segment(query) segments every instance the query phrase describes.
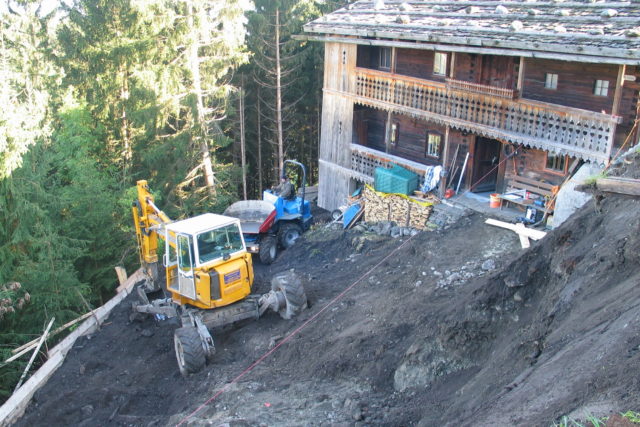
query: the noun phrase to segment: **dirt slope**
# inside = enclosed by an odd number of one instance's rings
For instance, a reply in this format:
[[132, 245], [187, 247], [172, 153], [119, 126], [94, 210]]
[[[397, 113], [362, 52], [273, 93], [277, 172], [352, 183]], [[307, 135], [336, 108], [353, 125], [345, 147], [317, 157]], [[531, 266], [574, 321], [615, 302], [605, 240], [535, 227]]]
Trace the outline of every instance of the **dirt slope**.
[[[368, 233], [323, 229], [310, 233], [270, 267], [257, 266], [256, 292], [266, 292], [270, 275], [293, 267], [303, 276], [311, 308], [291, 322], [271, 314], [256, 322], [247, 322], [214, 334], [218, 351], [215, 360], [201, 374], [182, 379], [175, 364], [172, 347], [172, 324], [150, 320], [129, 324], [126, 305], [119, 307], [99, 333], [78, 343], [60, 370], [40, 392], [18, 425], [174, 425], [183, 421], [190, 425], [376, 425], [549, 425], [560, 416], [585, 410], [597, 415], [640, 407], [640, 380], [637, 374], [640, 358], [639, 216], [637, 199], [608, 194], [589, 204], [565, 224], [527, 251], [522, 251], [514, 233], [485, 225], [479, 214], [468, 215], [446, 230], [395, 239]], [[277, 342], [320, 311], [339, 293], [362, 277], [355, 287], [238, 381], [228, 384]], [[191, 417], [186, 418], [227, 384], [227, 390]], [[627, 165], [623, 173], [632, 175], [638, 169]]]

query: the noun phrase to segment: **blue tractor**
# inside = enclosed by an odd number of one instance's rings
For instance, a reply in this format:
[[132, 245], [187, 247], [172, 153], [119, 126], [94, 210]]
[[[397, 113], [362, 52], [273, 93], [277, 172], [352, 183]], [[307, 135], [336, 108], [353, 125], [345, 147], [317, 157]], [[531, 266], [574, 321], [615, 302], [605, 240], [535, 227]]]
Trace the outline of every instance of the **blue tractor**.
[[294, 160], [285, 160], [284, 165], [284, 174], [290, 173], [292, 169], [297, 168], [301, 184], [299, 195], [289, 199], [285, 199], [276, 195], [270, 190], [263, 191], [263, 200], [254, 200], [240, 201], [233, 204], [225, 210], [224, 215], [238, 218], [241, 222], [242, 231], [248, 252], [257, 253], [261, 261], [265, 264], [270, 264], [277, 258], [278, 248], [286, 249], [292, 246], [301, 234], [310, 228], [313, 219], [310, 202], [305, 200], [306, 180], [306, 169], [304, 165]]

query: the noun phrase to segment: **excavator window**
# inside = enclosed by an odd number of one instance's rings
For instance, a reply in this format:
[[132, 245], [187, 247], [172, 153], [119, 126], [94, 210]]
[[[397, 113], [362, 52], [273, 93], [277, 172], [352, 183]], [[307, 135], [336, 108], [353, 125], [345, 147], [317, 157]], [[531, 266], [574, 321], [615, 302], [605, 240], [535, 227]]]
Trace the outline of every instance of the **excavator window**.
[[178, 264], [180, 269], [185, 272], [188, 272], [192, 270], [193, 262], [193, 248], [191, 244], [191, 239], [187, 236], [181, 235], [177, 235], [178, 247]]
[[197, 236], [198, 254], [198, 259], [199, 263], [206, 263], [225, 256], [234, 253], [243, 249], [241, 233], [237, 224], [231, 224], [226, 226], [216, 229], [201, 233]]

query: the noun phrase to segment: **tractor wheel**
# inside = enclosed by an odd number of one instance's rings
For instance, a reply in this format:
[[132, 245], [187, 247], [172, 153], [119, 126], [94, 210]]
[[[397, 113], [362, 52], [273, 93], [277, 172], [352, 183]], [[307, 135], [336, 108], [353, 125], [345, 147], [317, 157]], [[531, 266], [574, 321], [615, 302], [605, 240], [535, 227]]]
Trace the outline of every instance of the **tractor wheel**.
[[264, 237], [260, 240], [259, 251], [259, 255], [260, 261], [264, 264], [270, 264], [274, 262], [276, 258], [277, 254], [277, 242], [275, 237], [270, 235]]
[[332, 211], [331, 216], [333, 221], [337, 221], [342, 217], [343, 213], [340, 209], [336, 209]]
[[300, 236], [302, 233], [302, 228], [297, 223], [291, 222], [287, 222], [282, 225], [278, 233], [278, 237], [280, 245], [285, 249], [290, 248]]
[[278, 311], [282, 318], [288, 319], [300, 313], [303, 309], [307, 307], [307, 298], [301, 280], [296, 274], [291, 271], [276, 275], [271, 282], [273, 292], [282, 292], [287, 305]]
[[200, 336], [195, 327], [188, 326], [177, 329], [174, 334], [174, 343], [176, 355], [180, 372], [184, 377], [189, 374], [198, 372], [204, 368], [206, 361], [205, 353]]

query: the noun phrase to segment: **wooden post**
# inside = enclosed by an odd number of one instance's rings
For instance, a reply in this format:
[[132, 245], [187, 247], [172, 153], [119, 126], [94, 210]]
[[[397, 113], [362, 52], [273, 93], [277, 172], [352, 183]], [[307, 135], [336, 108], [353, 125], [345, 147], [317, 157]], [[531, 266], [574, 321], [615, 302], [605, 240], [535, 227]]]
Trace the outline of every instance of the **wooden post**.
[[521, 56], [520, 59], [516, 89], [518, 92], [518, 97], [521, 97], [524, 86], [525, 63], [525, 58]]
[[447, 170], [449, 147], [450, 127], [446, 125], [444, 139], [444, 144], [442, 158], [442, 163], [443, 171], [446, 172], [442, 177], [440, 182], [439, 189], [439, 196], [444, 199], [444, 195], [446, 188], [450, 171]]
[[54, 316], [50, 321], [43, 334], [26, 367], [15, 388], [14, 392], [19, 389], [23, 381], [35, 359], [41, 347], [46, 340], [49, 331], [55, 320]]
[[456, 52], [451, 52], [450, 55], [451, 55], [450, 68], [449, 72], [449, 76], [451, 79], [455, 79], [455, 66]]
[[392, 47], [391, 50], [391, 66], [390, 71], [391, 73], [395, 73], [396, 69], [396, 59], [397, 51], [396, 47]]
[[624, 83], [624, 75], [626, 71], [626, 65], [622, 64], [620, 66], [619, 64], [618, 75], [616, 80], [616, 84], [611, 112], [612, 116], [618, 115], [619, 107], [620, 105], [622, 88]]
[[127, 274], [125, 268], [124, 268], [120, 266], [117, 266], [113, 269], [115, 269], [118, 279], [119, 283], [119, 288], [123, 286], [127, 279]]
[[391, 111], [388, 111], [387, 114], [386, 124], [385, 131], [385, 152], [388, 153], [390, 152], [391, 129], [391, 124], [392, 115]]

